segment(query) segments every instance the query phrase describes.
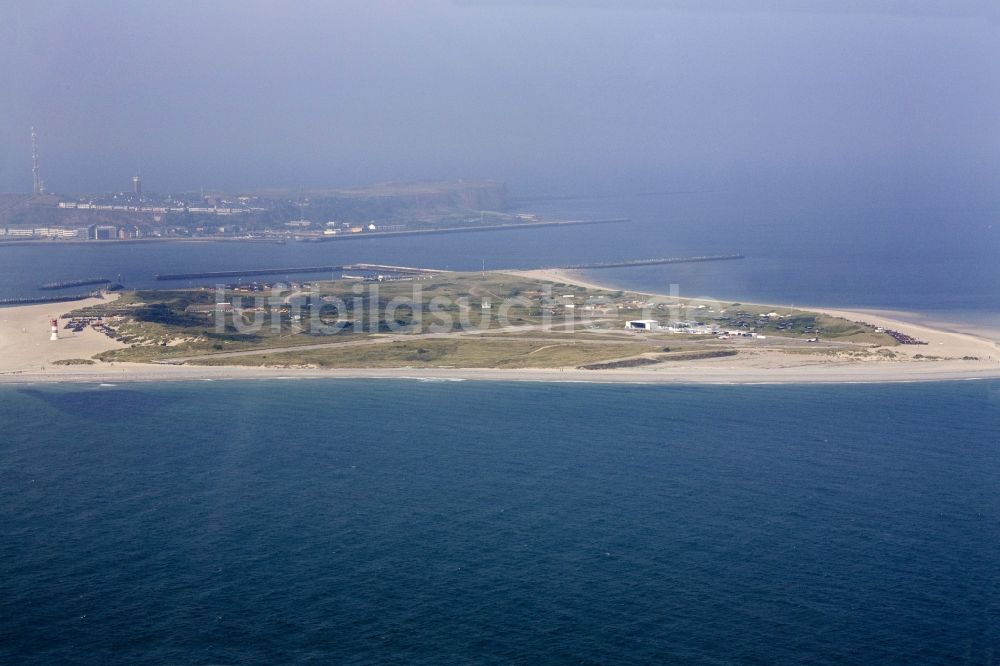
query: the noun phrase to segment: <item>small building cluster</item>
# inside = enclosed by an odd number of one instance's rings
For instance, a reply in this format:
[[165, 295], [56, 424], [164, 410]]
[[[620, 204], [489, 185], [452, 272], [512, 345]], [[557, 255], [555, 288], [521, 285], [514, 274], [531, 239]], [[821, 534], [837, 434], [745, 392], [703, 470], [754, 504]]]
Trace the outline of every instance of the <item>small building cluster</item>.
[[[328, 221], [323, 232], [323, 236], [334, 236], [340, 234], [354, 234], [367, 232], [384, 231], [393, 231], [405, 229], [404, 225], [388, 225], [378, 226], [372, 222], [366, 224], [354, 224], [347, 222]], [[294, 223], [286, 223], [290, 225]]]
[[765, 336], [748, 329], [723, 329], [714, 324], [709, 324], [693, 321], [676, 323], [663, 326], [656, 320], [643, 319], [639, 320], [629, 320], [624, 323], [627, 330], [644, 331], [660, 331], [668, 333], [694, 335], [713, 335], [721, 339], [742, 338], [748, 338], [765, 339]]
[[81, 230], [76, 228], [56, 227], [35, 227], [31, 228], [0, 228], [0, 238], [8, 238], [12, 239], [23, 238], [33, 238], [72, 239], [81, 237]]
[[144, 235], [139, 226], [129, 224], [121, 225], [99, 224], [93, 224], [86, 227], [87, 240], [121, 240], [142, 238]]

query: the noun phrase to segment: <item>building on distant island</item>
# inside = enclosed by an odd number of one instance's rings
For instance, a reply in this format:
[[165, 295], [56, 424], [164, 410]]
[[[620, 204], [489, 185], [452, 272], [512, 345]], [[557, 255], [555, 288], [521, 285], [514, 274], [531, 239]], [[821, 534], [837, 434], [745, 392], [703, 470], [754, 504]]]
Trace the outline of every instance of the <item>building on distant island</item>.
[[87, 238], [90, 240], [115, 240], [118, 236], [118, 228], [113, 225], [102, 225], [94, 224], [87, 227]]
[[[79, 236], [99, 240], [125, 240], [137, 237], [130, 232], [122, 235], [118, 229], [125, 225], [142, 228], [141, 238], [231, 237], [237, 233], [247, 237], [307, 240], [338, 235], [327, 231], [346, 235], [372, 232], [445, 231], [462, 226], [475, 216], [477, 225], [483, 221], [483, 211], [503, 211], [508, 205], [505, 186], [498, 182], [384, 183], [365, 187], [312, 190], [268, 190], [247, 194], [216, 192], [160, 194], [146, 192], [140, 172], [133, 172], [130, 191], [84, 194], [67, 197], [40, 190], [33, 193], [0, 193], [0, 229], [16, 230], [4, 240], [39, 236], [30, 229], [79, 229]], [[501, 213], [491, 213], [513, 224], [530, 219]], [[61, 234], [45, 234], [58, 239], [77, 237]], [[239, 218], [239, 226], [219, 222]]]
[[80, 236], [80, 230], [76, 229], [60, 227], [40, 227], [16, 229], [0, 228], [0, 237], [21, 238], [41, 238], [64, 239], [72, 239]]

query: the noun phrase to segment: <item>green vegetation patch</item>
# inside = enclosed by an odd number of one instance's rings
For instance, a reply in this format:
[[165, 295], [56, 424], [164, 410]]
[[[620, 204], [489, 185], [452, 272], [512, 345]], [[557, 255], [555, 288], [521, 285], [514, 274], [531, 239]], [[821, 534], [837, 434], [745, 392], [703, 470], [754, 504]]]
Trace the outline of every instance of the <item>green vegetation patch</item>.
[[51, 365], [63, 366], [86, 365], [91, 365], [95, 364], [95, 361], [90, 359], [74, 358], [70, 359], [64, 359], [53, 361]]
[[[678, 353], [715, 354], [722, 343], [713, 336], [656, 331], [639, 335], [624, 330], [624, 321], [647, 313], [648, 297], [623, 292], [554, 284], [512, 273], [451, 273], [380, 282], [349, 280], [324, 281], [253, 292], [244, 286], [221, 291], [206, 288], [124, 292], [119, 299], [78, 310], [73, 316], [103, 317], [107, 332], [128, 347], [98, 354], [99, 360], [149, 362], [176, 359], [215, 364], [311, 364], [323, 367], [388, 367], [449, 365], [463, 367], [560, 367], [633, 358], [669, 345]], [[655, 304], [652, 317], [666, 322], [673, 316], [725, 330], [754, 331], [777, 337], [815, 337], [889, 346], [897, 344], [889, 335], [875, 333], [872, 327], [814, 313], [790, 310], [772, 314], [770, 306], [734, 304], [725, 308], [695, 301], [682, 301], [675, 305]], [[489, 330], [493, 341], [465, 336], [339, 347], [338, 343], [370, 340], [386, 333], [458, 333], [472, 329]], [[228, 352], [260, 352], [241, 357], [219, 356]], [[287, 349], [329, 344], [322, 349]]]
[[524, 368], [573, 367], [581, 364], [641, 353], [646, 348], [641, 345], [605, 345], [567, 342], [563, 343], [534, 343], [518, 341], [504, 342], [471, 339], [425, 340], [406, 342], [394, 342], [245, 356], [197, 359], [195, 363], [205, 365], [306, 365], [327, 368], [399, 367]]

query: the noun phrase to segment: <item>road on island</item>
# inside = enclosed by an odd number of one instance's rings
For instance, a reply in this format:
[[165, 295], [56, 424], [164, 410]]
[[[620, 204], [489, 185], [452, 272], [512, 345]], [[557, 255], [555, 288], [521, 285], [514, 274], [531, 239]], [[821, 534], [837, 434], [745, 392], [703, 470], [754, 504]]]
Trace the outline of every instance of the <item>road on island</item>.
[[[375, 334], [360, 340], [341, 341], [278, 347], [269, 347], [227, 352], [217, 352], [152, 361], [156, 363], [177, 365], [207, 359], [219, 359], [278, 354], [327, 349], [335, 349], [424, 340], [452, 340], [464, 338], [510, 342], [515, 341], [558, 344], [575, 344], [587, 342], [586, 334], [593, 333], [596, 337], [588, 342], [599, 344], [618, 345], [647, 344], [654, 348], [673, 342], [663, 338], [651, 338], [642, 333], [604, 329], [580, 328], [573, 323], [512, 326], [488, 329], [478, 329], [454, 332], [426, 333]], [[794, 338], [769, 337], [766, 345], [754, 344], [755, 349], [798, 347], [813, 349], [841, 349], [855, 347], [854, 343], [823, 341], [817, 344]], [[568, 332], [583, 333], [581, 337], [572, 339], [537, 336], [506, 336], [502, 334], [519, 334], [548, 330], [555, 333], [561, 328]], [[591, 323], [617, 321], [613, 319], [594, 319]], [[691, 346], [682, 343], [692, 341], [680, 341], [682, 346]], [[608, 336], [621, 336], [616, 339]]]

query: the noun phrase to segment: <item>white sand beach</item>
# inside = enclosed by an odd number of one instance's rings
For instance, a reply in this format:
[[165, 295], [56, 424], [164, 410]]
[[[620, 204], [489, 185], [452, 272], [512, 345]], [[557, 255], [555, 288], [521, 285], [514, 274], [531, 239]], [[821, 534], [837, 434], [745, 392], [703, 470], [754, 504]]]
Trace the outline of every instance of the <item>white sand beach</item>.
[[87, 306], [107, 302], [97, 297], [84, 300], [69, 302], [40, 304], [0, 308], [0, 376], [23, 373], [57, 373], [71, 366], [51, 366], [54, 361], [68, 359], [88, 359], [98, 353], [124, 345], [89, 327], [78, 333], [63, 328], [64, 320], [59, 320], [58, 341], [50, 340], [50, 322], [68, 312]]

